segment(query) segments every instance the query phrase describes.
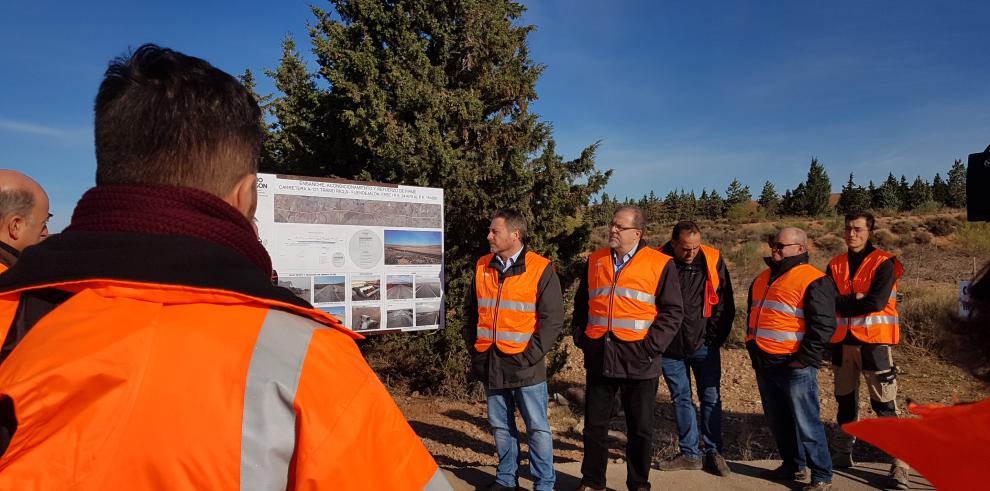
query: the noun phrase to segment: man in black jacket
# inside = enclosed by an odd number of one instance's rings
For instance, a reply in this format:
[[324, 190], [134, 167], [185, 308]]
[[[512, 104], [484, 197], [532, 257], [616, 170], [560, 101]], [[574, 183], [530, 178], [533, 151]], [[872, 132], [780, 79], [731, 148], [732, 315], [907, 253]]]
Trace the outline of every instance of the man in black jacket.
[[817, 372], [824, 351], [836, 327], [835, 308], [836, 289], [833, 281], [822, 272], [808, 263], [807, 236], [803, 230], [791, 227], [780, 231], [770, 243], [771, 256], [764, 259], [769, 267], [755, 279], [749, 290], [746, 345], [754, 367], [764, 412], [783, 462], [779, 467], [763, 474], [773, 480], [798, 480], [807, 478], [810, 469], [811, 484], [801, 489], [805, 491], [826, 491], [831, 489], [832, 469], [824, 427], [821, 421]]
[[580, 490], [604, 490], [608, 454], [607, 433], [616, 393], [620, 393], [620, 399], [625, 412], [628, 441], [626, 448], [627, 485], [630, 490], [650, 490], [648, 475], [652, 458], [653, 415], [661, 367], [661, 355], [679, 330], [683, 317], [680, 287], [672, 258], [649, 247], [642, 239], [645, 228], [643, 214], [638, 208], [626, 206], [615, 211], [609, 229], [609, 247], [593, 252], [576, 294], [572, 327], [576, 346], [583, 350], [587, 384], [585, 408], [584, 453]]
[[489, 421], [492, 427], [499, 458], [495, 481], [487, 488], [492, 491], [517, 490], [517, 473], [520, 457], [518, 433], [515, 423], [515, 411], [517, 406], [527, 427], [530, 467], [536, 490], [552, 490], [555, 484], [551, 430], [548, 419], [548, 395], [545, 356], [559, 338], [563, 322], [563, 305], [560, 284], [553, 266], [548, 260], [529, 250], [524, 244], [527, 225], [525, 217], [515, 210], [499, 210], [492, 219], [488, 236], [491, 253], [478, 261], [471, 289], [466, 300], [467, 322], [463, 333], [472, 364], [472, 375], [486, 385]]
[[722, 454], [722, 441], [720, 383], [721, 371], [720, 348], [728, 336], [735, 317], [735, 307], [730, 276], [719, 250], [702, 244], [701, 231], [694, 221], [681, 221], [674, 226], [671, 239], [659, 250], [673, 257], [678, 274], [684, 306], [684, 318], [679, 331], [664, 353], [662, 358], [663, 376], [672, 398], [678, 432], [680, 453], [661, 463], [659, 469], [664, 471], [701, 469], [703, 464], [699, 443], [699, 427], [697, 413], [692, 399], [691, 374], [693, 370], [701, 408], [700, 432], [704, 442], [704, 466], [721, 477], [732, 474]]

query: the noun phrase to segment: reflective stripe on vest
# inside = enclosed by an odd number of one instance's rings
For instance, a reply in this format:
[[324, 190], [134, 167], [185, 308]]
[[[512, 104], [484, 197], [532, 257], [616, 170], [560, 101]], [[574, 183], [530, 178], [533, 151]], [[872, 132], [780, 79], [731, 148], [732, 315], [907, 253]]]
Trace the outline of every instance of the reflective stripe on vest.
[[240, 489], [285, 489], [289, 475], [289, 468], [296, 445], [296, 415], [293, 405], [302, 368], [313, 332], [320, 324], [308, 319], [272, 308], [268, 312], [256, 342], [250, 364], [245, 388], [242, 427], [240, 481]]
[[749, 321], [746, 338], [747, 342], [753, 340], [762, 351], [772, 354], [789, 354], [797, 352], [803, 339], [806, 327], [803, 308], [804, 304], [804, 296], [808, 286], [814, 281], [824, 276], [823, 272], [808, 264], [798, 264], [770, 283], [770, 269], [764, 270], [753, 282]]
[[781, 312], [803, 319], [804, 317], [803, 309], [791, 306], [781, 302], [765, 300], [754, 300], [752, 305], [755, 307], [761, 307]]
[[865, 343], [882, 344], [897, 344], [899, 340], [899, 318], [896, 305], [897, 301], [897, 283], [903, 272], [903, 267], [898, 259], [891, 253], [877, 249], [873, 251], [865, 258], [853, 277], [849, 277], [848, 253], [835, 256], [830, 262], [829, 267], [840, 295], [850, 295], [858, 293], [867, 294], [872, 286], [877, 269], [886, 261], [892, 261], [895, 269], [895, 280], [888, 300], [882, 310], [865, 315], [852, 317], [842, 317], [837, 315], [837, 328], [831, 339], [832, 344], [841, 342], [850, 330], [855, 338]]
[[476, 264], [475, 291], [478, 308], [478, 323], [476, 327], [477, 338], [474, 347], [479, 352], [487, 351], [493, 344], [502, 352], [508, 354], [517, 354], [523, 352], [537, 327], [537, 306], [539, 282], [546, 268], [551, 266], [550, 261], [531, 251], [527, 251], [524, 257], [525, 271], [521, 274], [506, 277], [503, 282], [499, 282], [499, 272], [490, 266], [495, 254], [484, 255]]
[[617, 273], [614, 268], [611, 248], [603, 248], [593, 253], [589, 259], [587, 272], [589, 303], [588, 321], [585, 330], [585, 335], [593, 339], [599, 338], [611, 331], [618, 338], [625, 341], [637, 341], [645, 338], [650, 327], [658, 315], [655, 293], [658, 289], [664, 267], [671, 257], [651, 248], [644, 248], [636, 253]]

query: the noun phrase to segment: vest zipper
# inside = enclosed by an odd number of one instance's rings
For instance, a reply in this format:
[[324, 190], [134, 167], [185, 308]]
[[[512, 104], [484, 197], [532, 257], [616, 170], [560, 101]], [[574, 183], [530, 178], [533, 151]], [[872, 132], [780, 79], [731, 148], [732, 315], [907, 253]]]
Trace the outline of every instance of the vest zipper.
[[[627, 263], [631, 261], [632, 257], [618, 269], [615, 271], [610, 291], [609, 298], [608, 319], [608, 323], [606, 337], [606, 342], [610, 341], [610, 337], [612, 330], [612, 316], [614, 293], [619, 276]], [[610, 254], [613, 264], [613, 270], [615, 270], [615, 258]]]
[[495, 310], [492, 329], [492, 343], [497, 350], [497, 322], [499, 311], [499, 306], [501, 297], [501, 293], [504, 282], [504, 278], [503, 278], [501, 273], [499, 273], [498, 278], [498, 287], [496, 299]]

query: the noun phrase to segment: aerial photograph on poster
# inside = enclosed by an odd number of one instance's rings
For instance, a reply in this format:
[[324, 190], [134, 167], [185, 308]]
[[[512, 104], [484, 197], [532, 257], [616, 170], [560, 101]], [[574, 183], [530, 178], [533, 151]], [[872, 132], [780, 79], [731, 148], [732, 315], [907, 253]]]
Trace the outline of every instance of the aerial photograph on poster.
[[345, 276], [341, 275], [332, 275], [328, 276], [318, 276], [314, 277], [314, 284], [313, 303], [320, 303], [343, 302], [345, 299]]
[[415, 326], [434, 326], [439, 324], [440, 305], [439, 302], [430, 302], [428, 303], [416, 303]]
[[345, 323], [346, 308], [343, 304], [339, 306], [319, 307], [320, 309], [329, 314], [334, 316], [339, 321], [342, 323]]
[[415, 298], [439, 298], [442, 292], [441, 283], [437, 274], [432, 275], [416, 275]]
[[390, 300], [413, 298], [413, 275], [388, 275], [386, 279], [386, 298]]
[[312, 302], [311, 294], [312, 288], [311, 277], [307, 276], [300, 276], [288, 277], [280, 277], [278, 281], [279, 286], [289, 289], [292, 293], [309, 302]]
[[386, 229], [384, 233], [385, 239], [385, 264], [390, 265], [440, 264], [443, 260], [442, 235], [440, 231], [422, 231], [392, 230]]
[[356, 331], [373, 330], [381, 328], [381, 311], [378, 305], [372, 306], [356, 306], [352, 308], [351, 315], [351, 322], [352, 330]]
[[413, 309], [411, 308], [406, 308], [388, 309], [385, 328], [389, 329], [413, 327], [414, 320]]
[[381, 278], [376, 275], [356, 275], [352, 277], [351, 286], [351, 299], [354, 301], [381, 300]]
[[279, 223], [376, 226], [389, 227], [442, 228], [442, 210], [439, 204], [392, 201], [380, 201], [320, 196], [304, 196], [284, 194], [274, 194], [274, 222]]

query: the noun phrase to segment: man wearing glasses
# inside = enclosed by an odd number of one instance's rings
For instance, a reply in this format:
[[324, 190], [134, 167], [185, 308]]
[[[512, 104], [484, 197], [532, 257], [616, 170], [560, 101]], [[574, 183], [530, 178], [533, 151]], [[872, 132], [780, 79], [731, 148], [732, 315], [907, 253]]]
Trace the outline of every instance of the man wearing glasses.
[[765, 259], [769, 267], [754, 280], [749, 291], [746, 345], [754, 367], [765, 416], [783, 462], [778, 468], [766, 472], [765, 477], [782, 481], [805, 480], [810, 472], [811, 483], [801, 489], [808, 491], [831, 490], [832, 468], [825, 431], [820, 416], [817, 370], [824, 350], [835, 330], [835, 284], [824, 273], [808, 263], [807, 236], [803, 230], [796, 228], [784, 228], [770, 242], [771, 256]]
[[47, 224], [50, 217], [48, 196], [40, 185], [28, 176], [13, 170], [0, 170], [0, 272], [4, 272], [15, 263], [23, 250], [44, 240], [48, 234]]
[[[875, 248], [869, 240], [876, 222], [873, 215], [866, 212], [853, 212], [845, 216], [845, 236], [848, 252], [832, 258], [827, 272], [837, 285], [839, 295], [836, 300], [838, 327], [832, 338], [832, 363], [834, 368], [835, 396], [838, 403], [837, 423], [841, 425], [858, 420], [858, 395], [861, 376], [865, 379], [873, 411], [880, 417], [897, 417], [896, 396], [897, 392], [896, 369], [892, 359], [891, 346], [899, 342], [899, 328], [896, 296], [897, 282], [903, 272], [903, 266], [893, 254]], [[832, 461], [835, 467], [847, 468], [855, 465], [851, 454], [856, 438], [839, 429], [834, 435], [831, 443]], [[907, 489], [909, 482], [907, 465], [899, 459], [894, 459], [885, 487], [892, 489]]]
[[638, 208], [625, 206], [614, 213], [609, 229], [609, 246], [594, 252], [590, 257], [575, 298], [573, 324], [574, 343], [584, 351], [587, 391], [585, 405], [584, 450], [580, 491], [605, 490], [608, 453], [607, 432], [615, 397], [618, 392], [626, 418], [628, 442], [626, 447], [627, 485], [630, 490], [650, 490], [648, 478], [652, 456], [653, 413], [661, 368], [661, 355], [679, 330], [683, 316], [682, 300], [678, 275], [671, 257], [650, 247], [642, 240], [645, 230], [643, 214]]

